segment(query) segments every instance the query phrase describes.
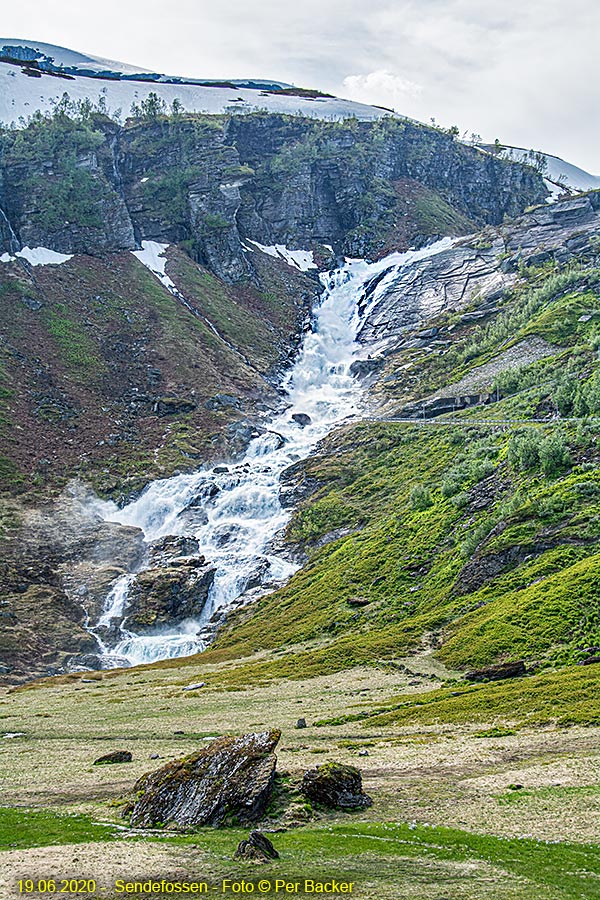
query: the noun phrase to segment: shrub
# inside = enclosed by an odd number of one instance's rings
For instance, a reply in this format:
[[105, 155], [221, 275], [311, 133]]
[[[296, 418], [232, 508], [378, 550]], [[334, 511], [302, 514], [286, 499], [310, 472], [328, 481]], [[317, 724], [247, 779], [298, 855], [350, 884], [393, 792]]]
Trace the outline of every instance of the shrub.
[[423, 511], [431, 506], [433, 502], [428, 488], [422, 485], [415, 485], [412, 489], [410, 495], [410, 501], [412, 508], [419, 511]]
[[562, 434], [556, 432], [543, 439], [539, 446], [539, 458], [542, 470], [546, 475], [553, 476], [558, 474], [571, 465], [571, 456], [564, 437]]
[[538, 431], [529, 428], [528, 430], [516, 433], [510, 439], [508, 449], [508, 458], [509, 464], [518, 469], [525, 471], [534, 469], [538, 467], [540, 462], [540, 447], [541, 439]]

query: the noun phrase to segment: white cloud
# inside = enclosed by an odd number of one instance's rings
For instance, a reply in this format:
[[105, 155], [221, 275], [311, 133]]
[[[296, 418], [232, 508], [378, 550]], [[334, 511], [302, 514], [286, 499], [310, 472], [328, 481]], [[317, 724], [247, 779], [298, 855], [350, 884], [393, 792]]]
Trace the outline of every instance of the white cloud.
[[386, 106], [403, 112], [403, 105], [408, 97], [417, 97], [423, 90], [421, 85], [385, 69], [380, 69], [366, 74], [346, 76], [343, 81], [343, 96], [349, 99], [368, 104]]

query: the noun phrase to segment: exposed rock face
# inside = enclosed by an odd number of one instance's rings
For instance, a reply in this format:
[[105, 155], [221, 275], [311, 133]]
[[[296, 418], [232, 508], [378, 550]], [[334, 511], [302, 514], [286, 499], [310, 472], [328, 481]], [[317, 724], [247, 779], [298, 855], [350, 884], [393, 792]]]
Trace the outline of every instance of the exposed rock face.
[[[594, 238], [600, 234], [600, 197], [593, 195], [565, 201], [527, 213], [511, 224], [487, 231], [473, 239], [466, 239], [446, 251], [418, 262], [399, 274], [374, 306], [365, 321], [358, 336], [360, 341], [384, 353], [397, 349], [416, 348], [440, 349], [447, 345], [448, 334], [440, 334], [430, 328], [418, 329], [440, 313], [464, 310], [476, 297], [478, 310], [463, 313], [461, 323], [465, 324], [497, 313], [497, 302], [515, 280], [517, 266], [539, 264], [551, 259], [563, 264], [573, 257], [575, 250], [580, 258], [594, 253]], [[483, 401], [470, 399], [467, 384], [457, 387], [453, 397], [447, 390], [443, 412]], [[376, 284], [365, 292], [362, 302], [366, 306]]]
[[189, 618], [197, 618], [204, 607], [215, 576], [216, 568], [204, 564], [204, 556], [172, 559], [168, 566], [148, 569], [137, 575], [130, 587], [128, 595], [127, 626], [138, 633], [181, 622]]
[[542, 207], [520, 217], [506, 229], [506, 239], [507, 249], [513, 251], [513, 257], [505, 260], [504, 269], [520, 261], [540, 263], [553, 257], [558, 252], [560, 262], [567, 262], [569, 254], [575, 250], [581, 253], [590, 237], [600, 231], [600, 197], [597, 192], [585, 196], [553, 204], [547, 207]]
[[142, 530], [104, 521], [96, 510], [93, 495], [78, 483], [73, 483], [55, 501], [40, 509], [27, 511], [19, 530], [3, 543], [0, 564], [0, 582], [2, 593], [0, 608], [0, 654], [3, 669], [0, 674], [10, 681], [59, 673], [72, 663], [89, 656], [89, 665], [98, 649], [97, 641], [84, 627], [88, 615], [92, 622], [98, 618], [111, 585], [123, 573], [136, 568], [144, 559], [145, 549]]
[[307, 475], [305, 469], [303, 462], [298, 462], [290, 466], [283, 471], [280, 478], [280, 501], [283, 507], [295, 506], [311, 497], [317, 491], [321, 485], [317, 480]]
[[526, 674], [526, 667], [523, 660], [499, 664], [468, 672], [465, 675], [466, 680], [474, 682], [502, 680], [509, 678], [519, 677]]
[[[468, 247], [454, 247], [433, 257], [427, 258], [414, 264], [397, 278], [371, 311], [359, 333], [359, 340], [366, 344], [387, 346], [397, 344], [404, 332], [415, 328], [433, 318], [441, 312], [459, 309], [467, 305], [474, 294], [479, 294], [484, 302], [493, 303], [514, 280], [514, 275], [500, 273], [498, 258], [505, 246], [498, 242], [490, 248], [484, 250]], [[431, 335], [418, 336], [413, 337], [413, 346], [424, 346], [433, 339]], [[366, 294], [364, 304], [370, 298]]]
[[[244, 184], [238, 219], [243, 233], [266, 244], [281, 243], [303, 247], [312, 242], [333, 243], [349, 255], [365, 256], [383, 248], [386, 233], [394, 229], [403, 179], [410, 179], [443, 195], [451, 206], [476, 222], [500, 223], [505, 215], [516, 215], [522, 209], [521, 198], [530, 191], [539, 203], [546, 196], [532, 170], [498, 165], [498, 160], [478, 154], [441, 133], [425, 129], [412, 123], [388, 120], [374, 128], [370, 125], [312, 124], [296, 119], [267, 115], [253, 117], [232, 117], [227, 126], [228, 138], [235, 145], [242, 161], [255, 168], [260, 177]], [[415, 219], [411, 224], [413, 236], [425, 230], [424, 223]]]
[[149, 555], [150, 559], [155, 566], [168, 564], [172, 560], [198, 555], [199, 545], [197, 540], [191, 536], [183, 535], [168, 535], [151, 542], [149, 549]]
[[159, 770], [141, 777], [133, 790], [141, 792], [141, 798], [134, 804], [130, 824], [135, 827], [151, 827], [159, 824], [180, 826], [203, 825], [220, 826], [232, 821], [241, 824], [257, 822], [264, 812], [273, 788], [276, 763], [275, 748], [282, 733], [275, 731], [247, 734], [237, 738], [231, 737], [220, 738], [193, 755], [168, 764]]
[[85, 129], [76, 127], [61, 134], [54, 133], [48, 143], [37, 145], [36, 136], [31, 140], [26, 160], [19, 155], [17, 137], [5, 154], [1, 163], [0, 203], [21, 246], [44, 246], [65, 253], [82, 253], [135, 248], [134, 226], [113, 174], [112, 154], [118, 125], [106, 122], [106, 133], [88, 133]]
[[460, 394], [429, 399], [415, 404], [410, 404], [402, 408], [399, 414], [402, 418], [430, 419], [440, 415], [451, 413], [473, 406], [485, 405], [491, 402], [491, 395], [487, 392], [479, 394], [461, 395]]
[[[186, 118], [130, 123], [125, 128], [100, 116], [89, 126], [67, 121], [46, 126], [46, 140], [31, 126], [26, 155], [19, 140], [9, 138], [0, 166], [0, 205], [20, 245], [45, 246], [64, 252], [96, 253], [100, 250], [131, 249], [145, 238], [168, 243], [187, 241], [190, 255], [229, 284], [256, 277], [253, 253], [244, 252], [246, 236], [266, 244], [283, 243], [293, 247], [317, 246], [333, 242], [350, 255], [370, 255], [382, 249], [398, 218], [404, 179], [425, 187], [459, 217], [452, 225], [466, 221], [500, 223], [505, 215], [516, 215], [528, 204], [542, 201], [546, 194], [542, 179], [529, 168], [485, 155], [454, 141], [445, 133], [395, 119], [352, 125], [272, 115], [211, 117], [195, 121]], [[418, 218], [411, 223], [406, 234], [430, 233]], [[6, 247], [9, 232], [5, 227], [1, 238]]]
[[74, 655], [97, 652], [97, 641], [84, 629], [85, 615], [82, 605], [71, 599], [60, 589], [47, 584], [28, 584], [21, 582], [12, 593], [5, 594], [0, 602], [0, 677], [10, 683], [29, 678], [59, 673]]
[[342, 809], [360, 809], [372, 805], [372, 799], [362, 791], [362, 779], [360, 771], [354, 767], [335, 762], [330, 762], [304, 773], [301, 790], [310, 800], [331, 808]]

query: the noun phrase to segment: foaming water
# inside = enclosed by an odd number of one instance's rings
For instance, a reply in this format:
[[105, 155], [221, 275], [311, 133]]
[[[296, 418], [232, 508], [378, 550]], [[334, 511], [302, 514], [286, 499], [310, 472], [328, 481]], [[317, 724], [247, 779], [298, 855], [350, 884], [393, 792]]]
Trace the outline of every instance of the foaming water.
[[[287, 581], [298, 567], [271, 548], [274, 539], [288, 523], [291, 512], [280, 504], [280, 475], [286, 467], [310, 455], [320, 440], [336, 425], [361, 413], [361, 386], [349, 369], [365, 350], [356, 343], [356, 336], [369, 311], [403, 268], [450, 247], [451, 241], [447, 238], [419, 251], [393, 254], [375, 263], [349, 259], [342, 268], [321, 277], [324, 288], [311, 331], [305, 337], [301, 350], [283, 382], [288, 404], [283, 412], [271, 418], [263, 427], [268, 429], [250, 442], [244, 458], [234, 465], [215, 467], [154, 482], [133, 502], [120, 510], [115, 504], [102, 504], [105, 519], [141, 528], [148, 543], [166, 535], [191, 535], [199, 542], [199, 552], [217, 570], [209, 597], [200, 616], [160, 633], [137, 635], [127, 629], [127, 591], [134, 576], [126, 575], [116, 582], [107, 598], [102, 616], [91, 630], [97, 636], [105, 665], [132, 665], [196, 653], [206, 645], [206, 623], [216, 610], [228, 606], [250, 589], [257, 595]], [[120, 621], [115, 637], [109, 643], [101, 630]], [[377, 276], [381, 279], [370, 293], [366, 288]], [[307, 416], [298, 422], [293, 415]]]

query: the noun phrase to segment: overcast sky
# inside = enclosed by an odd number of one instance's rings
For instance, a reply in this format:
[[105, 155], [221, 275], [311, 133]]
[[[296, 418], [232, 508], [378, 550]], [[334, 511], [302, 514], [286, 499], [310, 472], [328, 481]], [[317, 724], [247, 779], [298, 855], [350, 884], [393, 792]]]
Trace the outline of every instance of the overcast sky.
[[476, 0], [230, 0], [104, 0], [94, 4], [71, 0], [22, 0], [17, 4], [3, 4], [1, 29], [4, 35], [52, 43], [166, 73], [211, 78], [270, 78], [325, 90], [351, 99], [393, 107], [400, 113], [481, 134], [484, 139], [543, 149], [600, 175], [600, 135], [598, 55], [600, 4], [593, 0], [505, 0], [494, 4]]

